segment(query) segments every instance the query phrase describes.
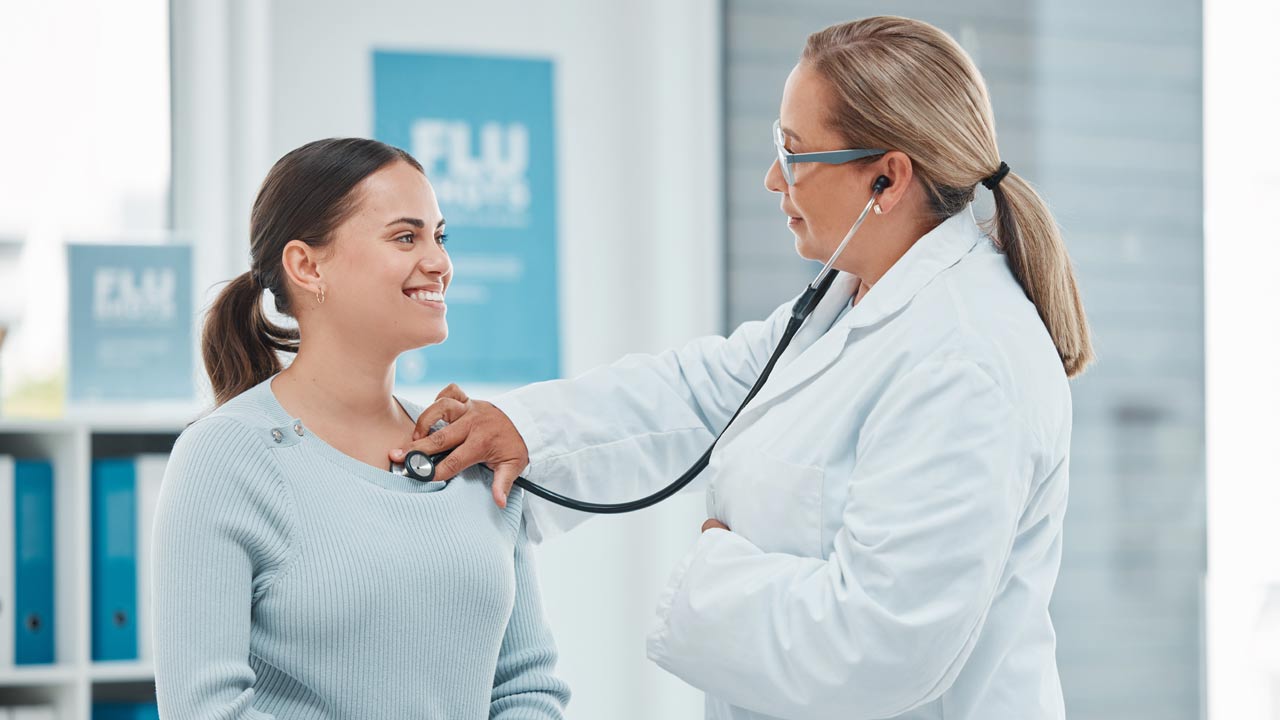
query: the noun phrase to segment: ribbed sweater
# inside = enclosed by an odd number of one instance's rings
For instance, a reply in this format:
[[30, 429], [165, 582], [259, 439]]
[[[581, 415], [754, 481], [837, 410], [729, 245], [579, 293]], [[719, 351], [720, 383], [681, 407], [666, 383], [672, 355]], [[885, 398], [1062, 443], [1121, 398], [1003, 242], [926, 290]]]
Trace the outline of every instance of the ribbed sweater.
[[[153, 560], [156, 689], [164, 720], [243, 718], [382, 720], [406, 718], [537, 720], [562, 717], [569, 690], [554, 674], [556, 650], [543, 613], [517, 491], [503, 510], [491, 501], [489, 471], [475, 467], [447, 483], [424, 484], [360, 462], [326, 443], [280, 406], [267, 379], [188, 427], [176, 441], [164, 478], [155, 521]], [[408, 416], [416, 419], [422, 408], [399, 399]]]

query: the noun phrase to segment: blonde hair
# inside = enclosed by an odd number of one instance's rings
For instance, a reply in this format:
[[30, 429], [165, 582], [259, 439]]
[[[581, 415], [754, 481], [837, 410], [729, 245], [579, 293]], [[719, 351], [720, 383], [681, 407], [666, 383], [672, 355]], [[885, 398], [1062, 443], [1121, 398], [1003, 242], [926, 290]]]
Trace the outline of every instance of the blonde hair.
[[[1001, 170], [992, 110], [985, 83], [969, 56], [949, 35], [927, 22], [883, 15], [832, 26], [809, 36], [801, 59], [826, 79], [833, 88], [836, 106], [829, 121], [853, 147], [881, 147], [899, 150], [908, 155], [939, 220], [950, 217], [974, 200], [976, 185]], [[1026, 180], [1009, 171], [992, 189], [996, 212], [989, 230], [1006, 256], [1016, 279], [1035, 306], [1050, 335], [1069, 378], [1080, 374], [1094, 359], [1089, 327], [1070, 261], [1057, 226], [1044, 201]]]

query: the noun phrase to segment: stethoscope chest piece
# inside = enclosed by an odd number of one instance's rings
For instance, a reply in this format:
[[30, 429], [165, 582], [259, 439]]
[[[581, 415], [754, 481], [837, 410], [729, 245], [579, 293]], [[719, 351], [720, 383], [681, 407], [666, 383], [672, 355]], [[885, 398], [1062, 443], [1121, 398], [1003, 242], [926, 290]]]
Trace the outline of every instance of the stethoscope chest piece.
[[403, 463], [393, 464], [392, 472], [423, 482], [434, 482], [436, 467], [445, 454], [430, 456], [423, 452], [415, 450], [407, 454]]

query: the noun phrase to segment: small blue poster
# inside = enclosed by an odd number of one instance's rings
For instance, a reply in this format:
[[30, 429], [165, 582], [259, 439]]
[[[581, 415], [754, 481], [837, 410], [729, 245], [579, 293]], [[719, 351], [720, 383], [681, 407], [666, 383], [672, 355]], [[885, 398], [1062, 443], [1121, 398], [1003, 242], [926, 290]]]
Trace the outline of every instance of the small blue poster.
[[373, 52], [375, 138], [409, 151], [423, 166], [437, 196], [447, 224], [448, 250], [455, 268], [446, 296], [449, 337], [445, 343], [406, 353], [397, 360], [398, 383], [442, 385], [451, 382], [519, 384], [559, 377], [556, 188], [553, 107], [553, 64], [549, 60], [377, 51]]
[[160, 400], [187, 401], [194, 398], [193, 365], [193, 314], [191, 248], [184, 245], [138, 245], [68, 244], [69, 312], [69, 402]]

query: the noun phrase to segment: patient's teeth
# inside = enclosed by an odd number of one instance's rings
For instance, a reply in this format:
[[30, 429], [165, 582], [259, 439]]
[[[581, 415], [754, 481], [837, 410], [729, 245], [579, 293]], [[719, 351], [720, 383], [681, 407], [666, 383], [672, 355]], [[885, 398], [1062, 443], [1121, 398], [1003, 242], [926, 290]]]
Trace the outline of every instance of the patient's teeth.
[[409, 294], [410, 298], [420, 301], [431, 301], [442, 302], [444, 301], [444, 297], [443, 293], [437, 291], [419, 290]]

